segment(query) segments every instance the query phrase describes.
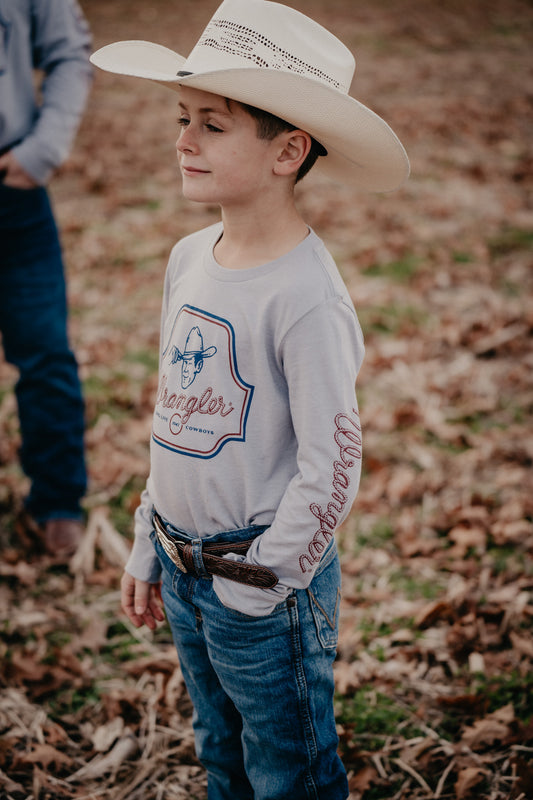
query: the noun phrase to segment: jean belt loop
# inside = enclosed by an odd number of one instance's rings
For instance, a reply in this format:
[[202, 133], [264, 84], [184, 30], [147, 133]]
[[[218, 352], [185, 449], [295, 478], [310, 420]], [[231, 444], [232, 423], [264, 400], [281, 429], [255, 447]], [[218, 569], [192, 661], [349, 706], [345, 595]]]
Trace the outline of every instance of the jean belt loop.
[[191, 542], [192, 552], [193, 561], [196, 572], [199, 577], [209, 577], [209, 574], [205, 567], [203, 560], [202, 549], [202, 539], [196, 539]]

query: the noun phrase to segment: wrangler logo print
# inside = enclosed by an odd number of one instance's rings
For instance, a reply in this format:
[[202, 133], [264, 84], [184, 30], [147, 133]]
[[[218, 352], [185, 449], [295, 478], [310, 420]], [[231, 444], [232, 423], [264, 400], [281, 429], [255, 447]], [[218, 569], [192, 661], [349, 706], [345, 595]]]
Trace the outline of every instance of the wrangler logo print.
[[200, 458], [212, 458], [228, 441], [245, 441], [246, 424], [254, 388], [242, 380], [237, 367], [234, 330], [229, 322], [199, 309], [185, 305], [179, 311], [174, 321], [162, 355], [159, 386], [154, 415], [153, 440], [161, 446], [179, 453]]
[[340, 413], [335, 416], [335, 424], [334, 441], [338, 450], [338, 457], [333, 461], [332, 470], [330, 498], [325, 509], [316, 503], [312, 503], [309, 508], [312, 514], [318, 522], [318, 526], [307, 549], [299, 558], [300, 568], [303, 573], [312, 571], [318, 562], [333, 536], [340, 519], [344, 517], [348, 500], [347, 492], [352, 479], [350, 471], [362, 457], [362, 447], [361, 430], [358, 411], [354, 407], [351, 413]]

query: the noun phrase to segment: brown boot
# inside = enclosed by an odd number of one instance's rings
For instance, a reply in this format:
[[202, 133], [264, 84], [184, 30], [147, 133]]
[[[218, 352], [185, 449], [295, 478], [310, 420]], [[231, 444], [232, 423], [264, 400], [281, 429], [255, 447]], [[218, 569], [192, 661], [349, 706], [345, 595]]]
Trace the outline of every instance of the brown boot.
[[25, 510], [18, 515], [15, 524], [15, 529], [22, 547], [27, 550], [28, 556], [45, 554], [51, 557], [55, 563], [67, 563], [80, 544], [84, 534], [84, 525], [78, 519], [66, 518], [53, 518], [44, 523], [40, 524]]
[[84, 526], [82, 522], [76, 519], [60, 518], [55, 518], [47, 521], [42, 527], [42, 541], [45, 551], [57, 561], [68, 560], [76, 551], [81, 543], [84, 532]]

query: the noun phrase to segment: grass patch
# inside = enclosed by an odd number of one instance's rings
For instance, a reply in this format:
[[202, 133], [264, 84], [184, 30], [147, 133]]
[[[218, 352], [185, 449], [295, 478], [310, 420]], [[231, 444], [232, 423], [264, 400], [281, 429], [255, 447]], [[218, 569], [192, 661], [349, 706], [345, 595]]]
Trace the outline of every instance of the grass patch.
[[48, 703], [51, 713], [51, 717], [56, 719], [59, 723], [67, 716], [76, 714], [90, 706], [93, 707], [99, 704], [101, 698], [101, 694], [96, 684], [92, 683], [87, 686], [74, 689], [70, 688], [64, 691], [60, 691], [55, 693]]
[[[383, 622], [379, 623], [375, 622], [372, 617], [365, 617], [359, 623], [357, 627], [362, 633], [361, 643], [366, 647], [375, 639], [382, 637], [389, 636], [393, 633], [393, 628], [391, 624]], [[374, 650], [374, 654], [377, 658], [376, 652]]]
[[[517, 565], [517, 550], [515, 545], [509, 545], [505, 546], [492, 546], [488, 548], [487, 555], [490, 560], [491, 569], [495, 575], [500, 575], [504, 574], [513, 568], [516, 569]], [[521, 567], [523, 567], [523, 558], [521, 558], [522, 563]]]
[[516, 670], [507, 675], [502, 674], [489, 678], [480, 675], [474, 684], [475, 694], [485, 700], [487, 713], [491, 713], [509, 704], [513, 706], [515, 714], [524, 724], [528, 724], [533, 718], [533, 674], [520, 675]]
[[363, 307], [358, 309], [358, 316], [365, 335], [373, 334], [388, 335], [412, 334], [413, 329], [419, 330], [425, 327], [429, 321], [429, 317], [425, 311], [418, 307], [409, 305], [403, 306], [399, 304], [391, 306], [379, 306]]
[[367, 533], [361, 533], [357, 536], [356, 543], [357, 549], [370, 548], [381, 549], [387, 546], [390, 546], [394, 538], [394, 531], [388, 518], [385, 518], [377, 520], [371, 530]]
[[366, 268], [362, 271], [365, 276], [383, 278], [401, 283], [407, 283], [416, 273], [421, 260], [419, 257], [411, 256], [406, 256], [405, 258], [393, 261], [382, 263], [375, 263]]
[[529, 250], [533, 248], [533, 231], [514, 227], [504, 227], [497, 236], [491, 238], [488, 242], [488, 246], [490, 254], [493, 258], [504, 256], [520, 250]]
[[344, 726], [350, 733], [351, 745], [357, 739], [364, 744], [365, 749], [374, 750], [380, 750], [386, 738], [398, 735], [401, 729], [401, 734], [407, 738], [420, 735], [420, 730], [412, 721], [412, 715], [410, 711], [401, 706], [393, 699], [380, 692], [369, 689], [360, 689], [352, 697], [344, 696], [336, 697], [335, 707], [337, 722]]
[[124, 356], [124, 362], [140, 365], [144, 367], [148, 373], [155, 373], [158, 369], [158, 352], [156, 348], [151, 349], [143, 349], [132, 351], [127, 351]]
[[[471, 445], [466, 442], [463, 443], [459, 438], [454, 442], [446, 441], [440, 438], [434, 433], [428, 430], [423, 430], [423, 434], [424, 444], [434, 447], [443, 452], [453, 454], [459, 454], [471, 449]], [[465, 420], [452, 419], [447, 421], [451, 424], [459, 424]], [[478, 432], [477, 427], [473, 432]]]
[[115, 403], [113, 394], [115, 389], [111, 384], [112, 378], [107, 379], [93, 372], [83, 381], [83, 393], [87, 407], [90, 412], [89, 417], [95, 421], [101, 413], [107, 413], [113, 419], [124, 415], [124, 410], [119, 408]]
[[429, 578], [416, 577], [400, 569], [391, 573], [389, 577], [389, 583], [392, 588], [406, 597], [409, 601], [420, 599], [433, 600], [441, 595], [445, 584], [444, 578], [440, 583], [435, 577]]
[[[63, 648], [71, 642], [72, 638], [71, 633], [65, 630], [60, 629], [56, 629], [46, 634], [46, 639], [49, 646], [53, 648]], [[53, 664], [53, 657], [52, 662]]]
[[468, 264], [473, 263], [474, 259], [472, 255], [466, 252], [457, 251], [452, 253], [452, 257], [454, 262], [458, 264]]
[[139, 654], [138, 643], [129, 633], [123, 636], [115, 636], [112, 641], [102, 647], [100, 652], [102, 661], [113, 665], [136, 660], [143, 654]]
[[87, 415], [92, 424], [96, 423], [100, 415], [107, 414], [113, 421], [118, 422], [128, 419], [139, 403], [140, 387], [143, 379], [120, 372], [114, 372], [107, 370], [100, 370], [100, 374], [94, 373], [87, 377], [83, 385], [83, 389], [87, 410]]

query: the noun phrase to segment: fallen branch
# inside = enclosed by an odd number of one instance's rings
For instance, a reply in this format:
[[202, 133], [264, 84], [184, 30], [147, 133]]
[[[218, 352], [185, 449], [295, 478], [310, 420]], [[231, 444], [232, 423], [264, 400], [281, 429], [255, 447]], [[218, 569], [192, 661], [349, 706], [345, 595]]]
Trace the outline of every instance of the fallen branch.
[[419, 784], [423, 788], [430, 793], [432, 792], [431, 788], [420, 774], [412, 767], [401, 759], [393, 759], [394, 763], [403, 770], [413, 777]]
[[138, 750], [138, 742], [130, 728], [124, 728], [124, 734], [117, 742], [110, 752], [104, 756], [98, 756], [90, 762], [68, 777], [67, 781], [71, 783], [97, 779], [110, 772], [115, 774], [124, 761], [125, 761], [133, 756]]

